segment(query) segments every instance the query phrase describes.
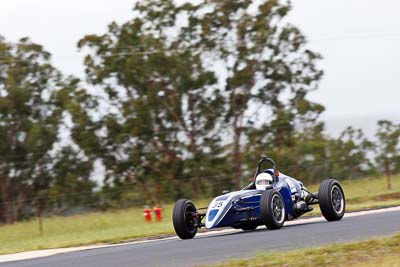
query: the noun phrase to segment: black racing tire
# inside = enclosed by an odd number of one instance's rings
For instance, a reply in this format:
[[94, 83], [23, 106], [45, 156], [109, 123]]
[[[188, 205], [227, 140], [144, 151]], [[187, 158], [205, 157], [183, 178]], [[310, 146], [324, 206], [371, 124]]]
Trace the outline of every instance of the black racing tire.
[[327, 221], [337, 221], [342, 219], [344, 215], [345, 211], [345, 197], [344, 192], [339, 182], [333, 179], [329, 179], [321, 182], [320, 186], [318, 191], [319, 205], [321, 212]]
[[173, 211], [173, 224], [176, 234], [182, 239], [192, 239], [196, 234], [198, 229], [195, 225], [195, 219], [192, 214], [196, 212], [196, 208], [192, 201], [185, 199], [179, 199], [175, 204]]
[[261, 196], [260, 203], [260, 207], [261, 217], [263, 222], [269, 230], [281, 229], [284, 223], [286, 214], [285, 213], [285, 205], [282, 197], [280, 193], [274, 189], [272, 189], [263, 192]]
[[240, 227], [242, 230], [247, 231], [252, 231], [254, 230], [259, 226], [255, 225], [244, 225]]

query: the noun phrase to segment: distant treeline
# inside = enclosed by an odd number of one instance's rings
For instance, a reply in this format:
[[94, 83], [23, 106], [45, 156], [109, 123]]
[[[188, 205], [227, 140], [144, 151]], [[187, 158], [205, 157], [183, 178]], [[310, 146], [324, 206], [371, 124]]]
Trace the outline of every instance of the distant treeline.
[[[337, 139], [326, 135], [323, 122], [319, 118], [324, 109], [323, 105], [310, 101], [307, 97], [310, 92], [317, 89], [324, 72], [317, 65], [322, 56], [306, 48], [306, 38], [297, 27], [284, 21], [291, 7], [287, 1], [231, 1], [212, 0], [176, 5], [173, 0], [163, 1], [146, 0], [137, 2], [135, 18], [121, 25], [111, 23], [107, 31], [100, 35], [88, 35], [79, 40], [78, 47], [87, 54], [84, 61], [87, 82], [63, 74], [52, 65], [50, 54], [41, 46], [25, 38], [14, 44], [0, 38], [0, 223], [8, 223], [40, 214], [56, 214], [139, 205], [153, 205], [183, 197], [218, 194], [224, 189], [238, 189], [249, 182], [258, 159], [264, 154], [277, 160], [280, 171], [309, 182], [330, 178], [348, 179], [384, 173], [389, 176], [400, 171], [399, 126], [389, 121], [379, 121], [376, 137], [373, 141], [365, 138], [361, 130], [348, 127]], [[105, 185], [99, 186], [91, 179], [96, 170], [104, 169]]]

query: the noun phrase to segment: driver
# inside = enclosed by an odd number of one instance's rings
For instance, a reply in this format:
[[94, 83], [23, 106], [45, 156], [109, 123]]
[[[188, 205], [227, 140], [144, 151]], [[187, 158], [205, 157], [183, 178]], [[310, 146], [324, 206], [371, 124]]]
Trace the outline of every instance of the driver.
[[267, 173], [263, 172], [265, 173], [260, 173], [256, 178], [255, 185], [257, 190], [267, 190], [265, 189], [273, 184], [273, 178], [271, 174]]

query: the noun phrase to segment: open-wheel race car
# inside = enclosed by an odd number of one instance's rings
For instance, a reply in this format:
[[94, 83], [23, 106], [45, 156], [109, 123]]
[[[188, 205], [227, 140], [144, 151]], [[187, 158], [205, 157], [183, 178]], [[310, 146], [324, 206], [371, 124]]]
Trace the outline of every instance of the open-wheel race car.
[[[251, 183], [239, 191], [225, 193], [213, 199], [207, 208], [196, 208], [192, 201], [185, 199], [181, 199], [176, 202], [173, 211], [173, 223], [176, 234], [182, 239], [192, 239], [196, 234], [198, 229], [202, 227], [209, 229], [229, 226], [238, 229], [249, 230], [253, 230], [261, 225], [265, 225], [268, 229], [272, 230], [281, 228], [285, 221], [293, 220], [308, 212], [313, 210], [312, 206], [318, 204], [323, 215], [327, 221], [334, 221], [341, 220], [345, 212], [345, 199], [344, 192], [339, 182], [333, 179], [323, 180], [320, 184], [318, 192], [312, 193], [307, 190], [303, 183], [278, 171], [276, 164], [271, 158], [263, 157], [259, 162], [253, 179]], [[272, 163], [272, 169], [261, 170], [261, 165], [266, 162]]]

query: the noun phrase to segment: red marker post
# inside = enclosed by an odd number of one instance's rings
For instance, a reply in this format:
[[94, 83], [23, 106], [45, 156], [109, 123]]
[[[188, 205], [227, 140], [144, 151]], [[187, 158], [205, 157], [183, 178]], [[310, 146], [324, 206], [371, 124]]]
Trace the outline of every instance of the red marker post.
[[152, 210], [150, 208], [146, 207], [144, 210], [144, 214], [143, 214], [145, 219], [147, 222], [151, 222], [152, 220]]
[[162, 220], [162, 208], [158, 207], [155, 207], [154, 210], [155, 215], [156, 219], [157, 222], [161, 222]]

